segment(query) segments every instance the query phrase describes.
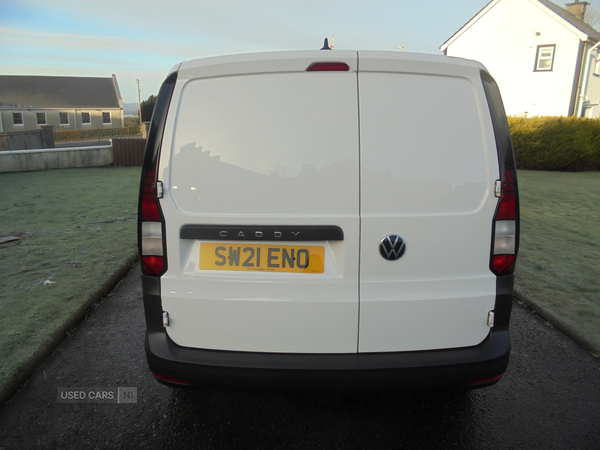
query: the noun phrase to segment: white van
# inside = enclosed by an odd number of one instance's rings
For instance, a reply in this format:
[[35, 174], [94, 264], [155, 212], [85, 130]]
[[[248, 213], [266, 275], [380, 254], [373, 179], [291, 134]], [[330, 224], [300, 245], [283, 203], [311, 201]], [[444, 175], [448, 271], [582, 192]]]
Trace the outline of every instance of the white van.
[[149, 366], [159, 381], [176, 387], [215, 384], [234, 386], [365, 388], [446, 385], [481, 387], [497, 382], [507, 367], [510, 350], [508, 333], [519, 225], [516, 171], [509, 130], [497, 85], [481, 63], [448, 57], [388, 52], [336, 50], [264, 53], [201, 59], [177, 64], [161, 87], [152, 119], [143, 165], [138, 227], [147, 328], [146, 348]]

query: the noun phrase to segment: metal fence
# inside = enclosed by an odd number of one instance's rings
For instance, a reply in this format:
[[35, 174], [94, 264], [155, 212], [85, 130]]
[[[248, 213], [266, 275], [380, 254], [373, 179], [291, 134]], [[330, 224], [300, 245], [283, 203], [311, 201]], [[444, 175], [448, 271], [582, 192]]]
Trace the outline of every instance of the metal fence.
[[142, 138], [112, 138], [113, 158], [113, 166], [141, 166], [142, 164], [143, 156], [146, 140]]

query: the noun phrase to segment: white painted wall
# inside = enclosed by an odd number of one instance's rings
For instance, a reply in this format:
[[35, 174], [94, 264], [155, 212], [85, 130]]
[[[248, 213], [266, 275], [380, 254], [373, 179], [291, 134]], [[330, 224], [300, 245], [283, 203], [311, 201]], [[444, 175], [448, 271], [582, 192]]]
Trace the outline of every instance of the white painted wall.
[[[501, 0], [489, 5], [489, 10], [452, 42], [447, 46], [447, 55], [477, 60], [483, 63], [498, 83], [508, 115], [547, 116], [568, 116], [573, 90], [581, 34], [573, 28], [565, 25], [562, 19], [535, 0]], [[549, 72], [534, 72], [538, 45], [549, 45], [556, 44], [553, 70]]]
[[29, 171], [83, 167], [101, 167], [113, 164], [113, 153], [112, 144], [100, 146], [80, 147], [45, 149], [23, 150], [4, 151], [0, 152], [0, 173]]
[[[599, 56], [595, 50], [590, 53], [588, 52], [585, 64], [585, 72], [583, 78], [577, 115], [589, 118], [600, 118], [600, 54]], [[596, 63], [599, 66], [596, 68]]]

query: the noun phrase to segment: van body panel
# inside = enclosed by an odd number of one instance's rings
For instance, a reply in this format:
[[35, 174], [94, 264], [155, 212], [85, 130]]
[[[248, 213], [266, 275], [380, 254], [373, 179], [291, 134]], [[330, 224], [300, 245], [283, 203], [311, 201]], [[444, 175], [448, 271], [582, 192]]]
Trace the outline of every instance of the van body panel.
[[[359, 220], [358, 133], [356, 73], [305, 73], [309, 61], [295, 60], [260, 65], [261, 74], [252, 73], [252, 61], [238, 64], [227, 63], [222, 77], [216, 68], [182, 68], [184, 79], [175, 95], [171, 140], [160, 165], [164, 191], [161, 207], [168, 218], [166, 229], [169, 269], [162, 278], [162, 303], [170, 318], [169, 337], [180, 346], [237, 351], [316, 353], [356, 352], [358, 328], [358, 260]], [[199, 265], [202, 240], [180, 239], [181, 228], [194, 224], [240, 226], [339, 226], [345, 238], [340, 241], [308, 241], [301, 245], [322, 247], [324, 251], [323, 273], [285, 273], [262, 271], [204, 270]], [[256, 252], [247, 241], [223, 240], [223, 255]], [[279, 249], [277, 240], [264, 240], [259, 243]], [[234, 268], [228, 260], [224, 268], [242, 269], [243, 257]], [[356, 67], [356, 53], [351, 64]]]
[[[495, 148], [489, 115], [483, 107], [485, 99], [477, 66], [465, 64], [436, 64], [432, 61], [409, 61], [387, 57], [379, 60], [376, 53], [361, 53], [358, 79], [360, 98], [361, 178], [361, 221], [360, 312], [359, 351], [366, 352], [423, 350], [477, 345], [488, 336], [487, 314], [494, 308], [496, 293], [495, 277], [488, 269], [491, 221], [497, 204], [492, 188], [499, 173]], [[400, 235], [407, 246], [404, 255], [396, 261], [387, 261], [379, 254], [379, 243], [388, 234]]]
[[[249, 54], [194, 60], [175, 66], [160, 91], [144, 158], [138, 226], [147, 330], [146, 344], [149, 366], [161, 382], [172, 385], [220, 384], [311, 387], [400, 387], [404, 384], [483, 386], [495, 383], [507, 367], [510, 348], [508, 333], [519, 225], [514, 156], [499, 91], [492, 77], [476, 62], [439, 56], [404, 53], [338, 50]], [[380, 244], [399, 235], [405, 246], [395, 261]], [[514, 237], [495, 227], [499, 220], [513, 220]], [[497, 236], [511, 244], [508, 254], [495, 244]], [[512, 268], [501, 267], [505, 255], [514, 259]], [[510, 217], [498, 218], [512, 204], [517, 206]]]
[[310, 65], [319, 62], [342, 62], [348, 65], [351, 73], [355, 73], [358, 68], [357, 51], [336, 50], [334, 54], [316, 51], [294, 51], [254, 53], [203, 58], [185, 62], [180, 65], [178, 79], [182, 80], [228, 76], [256, 74], [284, 73], [289, 72], [304, 73]]

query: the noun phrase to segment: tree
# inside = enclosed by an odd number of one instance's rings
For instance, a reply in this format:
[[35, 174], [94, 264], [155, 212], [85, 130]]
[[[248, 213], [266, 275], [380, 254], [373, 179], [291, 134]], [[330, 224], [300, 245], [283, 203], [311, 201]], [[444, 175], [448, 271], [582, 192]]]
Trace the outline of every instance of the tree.
[[156, 101], [156, 97], [155, 95], [151, 95], [150, 97], [142, 102], [141, 103], [140, 108], [141, 106], [141, 111], [142, 121], [144, 122], [148, 122], [152, 119], [151, 118], [154, 108]]
[[585, 12], [584, 17], [584, 22], [590, 26], [594, 28], [600, 23], [600, 10], [598, 4], [594, 4], [592, 0], [590, 0]]

